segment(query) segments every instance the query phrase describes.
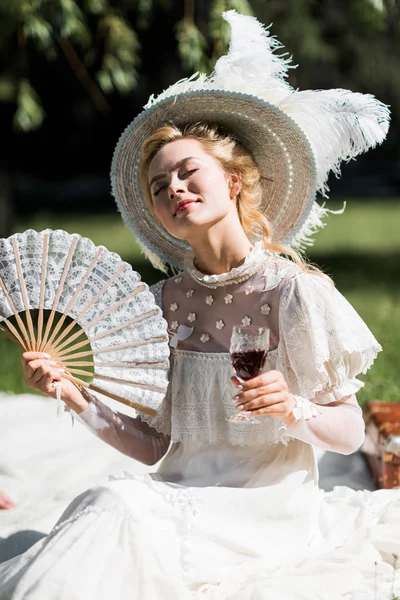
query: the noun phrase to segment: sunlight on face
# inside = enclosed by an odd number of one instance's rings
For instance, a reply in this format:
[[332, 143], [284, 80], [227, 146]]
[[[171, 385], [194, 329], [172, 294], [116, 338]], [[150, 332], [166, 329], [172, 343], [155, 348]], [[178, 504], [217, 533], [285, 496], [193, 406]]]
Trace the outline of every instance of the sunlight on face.
[[231, 176], [225, 172], [217, 160], [209, 154], [198, 140], [190, 139], [181, 139], [167, 144], [159, 151], [150, 164], [148, 176], [154, 212], [166, 230], [176, 238], [190, 241], [191, 236], [197, 236], [199, 231], [210, 227], [223, 219], [237, 209], [231, 199], [229, 185]]

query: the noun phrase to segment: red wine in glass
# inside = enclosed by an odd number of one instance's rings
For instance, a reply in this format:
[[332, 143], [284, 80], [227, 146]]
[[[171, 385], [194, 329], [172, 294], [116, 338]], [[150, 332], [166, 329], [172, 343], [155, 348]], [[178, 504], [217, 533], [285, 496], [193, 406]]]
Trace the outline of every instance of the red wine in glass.
[[[230, 343], [230, 352], [232, 365], [236, 376], [242, 382], [249, 380], [259, 375], [263, 370], [265, 361], [269, 348], [269, 329], [264, 327], [252, 326], [234, 326], [232, 332]], [[253, 417], [235, 412], [227, 420], [231, 422], [236, 422], [261, 423], [259, 417]]]
[[262, 371], [267, 353], [267, 350], [257, 349], [252, 350], [246, 350], [234, 352], [231, 355], [232, 364], [236, 375], [240, 380], [246, 381], [259, 375]]

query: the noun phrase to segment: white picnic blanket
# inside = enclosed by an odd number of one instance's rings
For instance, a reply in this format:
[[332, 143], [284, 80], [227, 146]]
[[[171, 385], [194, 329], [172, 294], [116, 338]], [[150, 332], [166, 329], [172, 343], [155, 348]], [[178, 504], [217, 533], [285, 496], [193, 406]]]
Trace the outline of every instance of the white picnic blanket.
[[[142, 473], [152, 471], [155, 467], [148, 467], [123, 455], [99, 440], [77, 421], [72, 428], [70, 416], [65, 412], [58, 418], [56, 404], [53, 400], [35, 395], [9, 395], [0, 393], [0, 489], [8, 494], [18, 505], [14, 510], [0, 510], [0, 562], [8, 558], [7, 545], [17, 543], [19, 550], [23, 550], [41, 535], [49, 532], [71, 500], [86, 489], [106, 479], [108, 475], [128, 471], [132, 473]], [[319, 451], [320, 486], [329, 491], [336, 485], [344, 485], [357, 489], [376, 489], [360, 452], [348, 456]], [[28, 532], [21, 536], [16, 532]]]

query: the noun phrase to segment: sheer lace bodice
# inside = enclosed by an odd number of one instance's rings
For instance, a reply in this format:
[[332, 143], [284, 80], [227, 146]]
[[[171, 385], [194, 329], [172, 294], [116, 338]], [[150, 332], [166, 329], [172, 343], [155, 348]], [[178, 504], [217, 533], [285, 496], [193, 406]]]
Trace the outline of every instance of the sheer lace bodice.
[[[361, 413], [354, 395], [364, 384], [355, 377], [368, 369], [380, 347], [360, 317], [326, 277], [304, 273], [294, 263], [266, 252], [262, 266], [246, 280], [242, 271], [236, 274], [236, 281], [232, 282], [223, 275], [205, 281], [194, 279], [189, 271], [155, 285], [152, 289], [168, 323], [171, 340], [171, 358], [170, 383], [166, 397], [157, 416], [152, 418], [144, 415], [130, 428], [125, 417], [123, 425], [123, 451], [128, 454], [129, 433], [131, 428], [132, 455], [136, 457], [137, 429], [141, 420], [151, 426], [144, 433], [154, 459], [159, 459], [166, 450], [166, 439], [176, 444], [216, 444], [227, 443], [231, 446], [254, 447], [283, 443], [296, 439], [343, 453], [353, 452], [362, 442], [364, 426]], [[228, 423], [226, 418], [232, 411], [232, 398], [235, 389], [231, 382], [232, 370], [228, 351], [231, 326], [242, 322], [270, 327], [270, 349], [265, 366], [265, 370], [276, 369], [282, 372], [291, 392], [314, 403], [319, 407], [315, 417], [287, 428], [279, 421], [265, 415], [256, 426], [245, 423]], [[103, 419], [102, 436], [117, 439], [119, 427], [115, 418], [111, 421], [110, 416]], [[93, 416], [86, 411], [80, 417], [96, 431]], [[101, 405], [97, 404], [96, 412], [101, 412]], [[115, 431], [111, 437], [108, 427]], [[254, 255], [260, 265], [259, 255]]]

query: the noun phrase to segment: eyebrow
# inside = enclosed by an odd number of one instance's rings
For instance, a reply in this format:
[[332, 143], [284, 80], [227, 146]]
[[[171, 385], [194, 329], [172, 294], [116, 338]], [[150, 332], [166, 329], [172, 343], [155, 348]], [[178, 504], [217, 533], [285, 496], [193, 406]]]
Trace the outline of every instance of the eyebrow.
[[[197, 159], [197, 157], [187, 157], [183, 159], [174, 164], [171, 168], [172, 171], [178, 168], [187, 161], [191, 160], [192, 159]], [[166, 176], [166, 173], [162, 173], [157, 175], [152, 178], [149, 184], [150, 188], [152, 184]]]

